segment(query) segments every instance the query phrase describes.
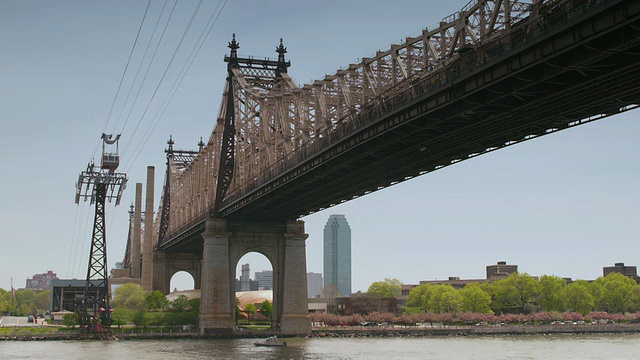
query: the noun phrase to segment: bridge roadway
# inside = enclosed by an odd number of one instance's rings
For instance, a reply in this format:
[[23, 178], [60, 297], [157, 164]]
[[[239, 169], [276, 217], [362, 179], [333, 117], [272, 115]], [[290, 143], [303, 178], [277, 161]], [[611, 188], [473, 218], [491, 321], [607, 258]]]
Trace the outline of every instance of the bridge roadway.
[[[330, 145], [317, 151], [309, 150], [283, 164], [286, 170], [242, 194], [232, 194], [224, 200], [221, 215], [233, 224], [235, 219], [266, 221], [294, 219], [475, 156], [533, 138], [635, 108], [640, 102], [640, 0], [603, 2], [581, 14], [564, 14], [555, 25], [538, 28], [525, 22], [508, 34], [476, 48], [470, 48], [455, 62], [433, 76], [413, 83], [410, 89], [363, 112], [354, 128], [344, 129], [326, 140]], [[191, 228], [159, 246], [160, 250], [172, 252], [201, 252], [204, 220], [196, 219]]]

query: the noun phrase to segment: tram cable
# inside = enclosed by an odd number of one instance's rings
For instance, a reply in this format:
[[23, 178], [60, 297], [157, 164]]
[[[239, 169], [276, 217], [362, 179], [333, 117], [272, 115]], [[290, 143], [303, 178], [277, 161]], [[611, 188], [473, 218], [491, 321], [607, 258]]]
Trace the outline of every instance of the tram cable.
[[[148, 52], [150, 48], [165, 10], [168, 0], [165, 0], [161, 11], [158, 17], [144, 53], [142, 59], [139, 63], [137, 70], [126, 97], [122, 107], [121, 108], [116, 124], [114, 125], [114, 129], [118, 127], [124, 111], [131, 96], [131, 93], [138, 78], [141, 69], [147, 57]], [[153, 64], [156, 55], [174, 11], [177, 3], [177, 1], [174, 5], [166, 23], [160, 40], [157, 42], [155, 50], [146, 70], [145, 74], [140, 84], [135, 98], [131, 105], [127, 118], [122, 128], [125, 128], [131, 114], [132, 110], [136, 103], [141, 90], [144, 84], [150, 69]], [[122, 131], [116, 133], [121, 133]]]
[[[133, 45], [128, 58], [127, 63], [121, 77], [119, 85], [113, 100], [108, 114], [105, 120], [102, 130], [103, 134], [107, 127], [120, 91], [123, 82], [125, 77], [135, 49], [142, 29], [152, 0], [148, 0], [148, 2], [141, 22]], [[97, 141], [92, 154], [91, 158], [94, 158], [97, 151], [100, 145], [101, 141]]]
[[128, 140], [123, 149], [122, 154], [124, 155], [127, 151], [131, 143], [135, 137], [135, 135], [142, 121], [146, 115], [168, 72], [172, 65], [174, 60], [184, 41], [189, 30], [190, 29], [203, 1], [204, 0], [200, 0], [191, 18], [189, 23], [185, 29], [179, 42], [174, 51], [172, 56], [163, 73], [150, 99], [133, 132], [128, 136]]
[[128, 161], [125, 172], [129, 172], [131, 168], [137, 159], [166, 110], [196, 58], [210, 33], [217, 22], [228, 0], [224, 0], [224, 3], [220, 0], [209, 19], [205, 27], [199, 37], [187, 60], [183, 66], [178, 76], [172, 85], [171, 89], [156, 113], [152, 122], [152, 126], [148, 127], [143, 136], [143, 141], [139, 142], [134, 152], [134, 156], [129, 158], [133, 160]]

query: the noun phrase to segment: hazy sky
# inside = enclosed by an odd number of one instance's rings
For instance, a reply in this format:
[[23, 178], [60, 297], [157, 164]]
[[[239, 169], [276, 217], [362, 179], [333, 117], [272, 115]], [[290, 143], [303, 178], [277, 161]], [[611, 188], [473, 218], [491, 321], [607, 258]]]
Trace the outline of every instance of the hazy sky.
[[[165, 144], [171, 133], [178, 148], [195, 148], [200, 137], [209, 138], [219, 110], [226, 71], [227, 43], [235, 32], [241, 47], [238, 54], [276, 58], [275, 48], [282, 37], [292, 64], [288, 74], [299, 84], [312, 82], [338, 70], [438, 23], [442, 18], [463, 8], [464, 0], [269, 1], [229, 0], [201, 48], [198, 39], [219, 2], [205, 0], [177, 52], [173, 55], [198, 3], [194, 0], [179, 1], [165, 31], [164, 27], [175, 1], [168, 0], [163, 17], [159, 17], [165, 1], [152, 0], [131, 61], [127, 62], [148, 2], [144, 0], [99, 1], [0, 0], [0, 110], [2, 159], [0, 197], [0, 288], [24, 287], [26, 278], [52, 269], [60, 278], [85, 278], [94, 210], [88, 203], [74, 204], [74, 187], [79, 174], [96, 153], [101, 132], [121, 132], [121, 168], [130, 178], [120, 206], [107, 206], [108, 261], [111, 267], [123, 258], [126, 242], [129, 204], [134, 200], [135, 182], [145, 182], [146, 166], [156, 166], [156, 207], [159, 199], [165, 168]], [[533, 275], [549, 274], [590, 280], [602, 275], [602, 267], [618, 262], [640, 266], [640, 123], [637, 110], [537, 139], [469, 160], [304, 218], [307, 234], [307, 270], [322, 273], [322, 230], [330, 214], [345, 214], [352, 229], [352, 289], [365, 291], [371, 283], [389, 277], [408, 283], [449, 277], [484, 278], [486, 265], [504, 260]], [[263, 256], [242, 258], [241, 263], [250, 262], [252, 272], [271, 268]], [[173, 97], [169, 95], [183, 68], [188, 70]], [[143, 64], [142, 59], [155, 25], [159, 23]], [[185, 66], [195, 47], [197, 54], [192, 64]], [[128, 70], [116, 97], [124, 69]], [[156, 52], [156, 44], [162, 35], [162, 42]]]

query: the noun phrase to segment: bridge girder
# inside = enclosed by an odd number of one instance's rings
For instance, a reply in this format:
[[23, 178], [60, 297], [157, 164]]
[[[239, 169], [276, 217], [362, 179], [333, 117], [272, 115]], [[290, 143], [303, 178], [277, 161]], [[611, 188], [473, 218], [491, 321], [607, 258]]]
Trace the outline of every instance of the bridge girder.
[[[252, 218], [256, 220], [292, 219], [475, 156], [632, 107], [638, 103], [638, 33], [631, 25], [638, 26], [637, 1], [507, 1], [480, 1], [471, 3], [460, 12], [444, 19], [438, 29], [425, 29], [421, 37], [411, 38], [399, 44], [312, 84], [298, 88], [286, 74], [266, 74], [269, 70], [234, 68], [226, 89], [217, 126], [204, 150], [184, 172], [174, 175], [175, 191], [172, 187], [171, 245], [200, 231], [213, 203], [213, 175], [218, 173], [221, 126], [226, 110], [233, 104], [236, 122], [234, 175], [224, 199], [218, 199], [220, 215], [229, 218]], [[602, 85], [618, 92], [603, 93]], [[184, 193], [176, 202], [176, 193]]]

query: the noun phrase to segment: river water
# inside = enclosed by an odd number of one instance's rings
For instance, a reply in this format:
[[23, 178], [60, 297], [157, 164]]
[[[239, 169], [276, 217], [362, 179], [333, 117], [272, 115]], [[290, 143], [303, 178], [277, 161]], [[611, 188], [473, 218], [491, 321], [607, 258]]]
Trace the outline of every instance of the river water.
[[444, 359], [448, 360], [469, 359], [483, 359], [502, 360], [527, 359], [562, 360], [570, 359], [591, 360], [640, 360], [640, 333], [619, 335], [580, 335], [524, 336], [430, 337], [390, 338], [330, 338], [286, 339], [288, 346], [276, 348], [254, 347], [254, 339], [177, 339], [143, 340], [81, 341], [0, 341], [0, 359], [89, 359], [93, 360], [108, 359], [151, 359], [155, 360], [198, 359], [416, 359]]

